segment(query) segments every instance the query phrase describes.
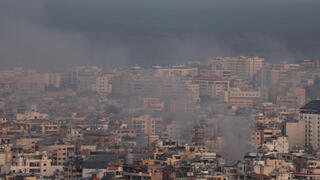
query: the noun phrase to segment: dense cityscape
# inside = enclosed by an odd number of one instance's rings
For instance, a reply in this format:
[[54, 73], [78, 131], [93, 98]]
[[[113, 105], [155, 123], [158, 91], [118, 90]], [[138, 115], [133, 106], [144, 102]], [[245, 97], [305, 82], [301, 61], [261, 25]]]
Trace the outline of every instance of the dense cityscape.
[[17, 179], [34, 180], [38, 179], [59, 180], [65, 179], [120, 180], [124, 179], [159, 180], [203, 180], [274, 179], [282, 180], [293, 179], [320, 179], [320, 61], [305, 59], [295, 62], [280, 61], [271, 63], [263, 58], [254, 56], [250, 57], [239, 56], [237, 57], [213, 57], [205, 61], [193, 61], [169, 66], [134, 66], [127, 68], [111, 68], [78, 66], [58, 71], [49, 71], [18, 68], [0, 70], [0, 126], [1, 130], [0, 159], [0, 179], [13, 180]]

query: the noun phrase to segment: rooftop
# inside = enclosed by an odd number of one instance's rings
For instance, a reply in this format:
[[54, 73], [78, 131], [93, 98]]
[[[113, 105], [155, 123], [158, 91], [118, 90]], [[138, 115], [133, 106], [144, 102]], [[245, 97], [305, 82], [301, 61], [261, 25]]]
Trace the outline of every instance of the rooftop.
[[90, 158], [84, 161], [83, 163], [83, 167], [89, 169], [103, 169], [107, 168], [109, 163], [114, 160], [116, 159], [116, 158], [115, 154], [107, 152], [93, 152], [90, 154], [95, 155]]
[[320, 113], [320, 100], [313, 100], [311, 101], [305, 105], [300, 108], [301, 112], [309, 111], [314, 112]]
[[212, 76], [200, 76], [194, 79], [199, 80], [214, 81], [226, 81], [226, 79], [220, 77]]

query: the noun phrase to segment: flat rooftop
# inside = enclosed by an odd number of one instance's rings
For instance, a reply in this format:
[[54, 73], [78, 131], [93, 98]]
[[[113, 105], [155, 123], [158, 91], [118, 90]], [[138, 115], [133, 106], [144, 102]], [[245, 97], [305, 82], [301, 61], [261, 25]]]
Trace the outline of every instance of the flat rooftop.
[[303, 112], [307, 112], [320, 113], [320, 100], [313, 100], [311, 101], [305, 105], [300, 108], [300, 111]]

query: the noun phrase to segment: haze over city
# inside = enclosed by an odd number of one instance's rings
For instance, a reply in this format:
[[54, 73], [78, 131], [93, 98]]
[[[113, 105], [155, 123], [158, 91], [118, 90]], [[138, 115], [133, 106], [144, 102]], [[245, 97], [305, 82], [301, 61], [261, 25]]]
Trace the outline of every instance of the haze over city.
[[320, 2], [315, 0], [283, 0], [279, 1], [271, 0], [240, 0], [219, 1], [215, 0], [202, 0], [198, 1], [188, 0], [158, 1], [138, 0], [134, 1], [126, 0], [91, 1], [81, 0], [64, 1], [60, 0], [32, 0], [28, 1], [10, 0], [0, 1], [1, 47], [1, 67], [25, 66], [49, 69], [75, 65], [96, 65], [101, 66], [120, 65], [124, 66], [137, 64], [141, 65], [170, 64], [185, 62], [189, 60], [206, 60], [210, 57], [220, 56], [257, 55], [273, 61], [287, 60], [294, 61], [306, 58], [318, 58], [320, 43], [319, 26], [318, 22]]
[[320, 22], [320, 1], [315, 0], [78, 0], [0, 0], [0, 180], [198, 180], [258, 180], [262, 179], [279, 180], [320, 179]]

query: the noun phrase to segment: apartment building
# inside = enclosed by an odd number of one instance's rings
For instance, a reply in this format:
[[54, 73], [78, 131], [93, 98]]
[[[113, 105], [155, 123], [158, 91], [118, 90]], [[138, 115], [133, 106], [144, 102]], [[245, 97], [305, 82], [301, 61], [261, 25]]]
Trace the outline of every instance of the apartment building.
[[47, 151], [48, 153], [47, 155], [50, 160], [51, 160], [51, 164], [56, 165], [62, 165], [68, 160], [74, 157], [75, 153], [75, 145], [61, 144], [56, 144], [54, 145], [48, 145], [50, 146], [45, 145], [41, 145], [39, 146], [39, 150], [43, 151]]
[[260, 90], [243, 91], [238, 88], [233, 88], [226, 92], [225, 95], [225, 101], [232, 105], [242, 106], [249, 105], [253, 105], [256, 101], [260, 99], [261, 95]]
[[222, 76], [225, 74], [229, 74], [229, 77], [239, 77], [245, 79], [253, 79], [254, 75], [261, 69], [263, 68], [264, 64], [264, 59], [255, 56], [250, 58], [244, 56], [241, 56], [237, 57], [218, 57], [211, 59], [209, 59], [209, 64], [211, 64], [212, 68], [213, 74], [220, 76]]
[[50, 160], [46, 151], [39, 152], [38, 151], [34, 153], [29, 153], [17, 154], [13, 160], [10, 170], [13, 173], [23, 173], [37, 175], [41, 177], [50, 176], [55, 175], [53, 174], [57, 172], [55, 171], [63, 171], [63, 167], [62, 165], [58, 166], [52, 164], [52, 160], [51, 159]]
[[113, 76], [112, 74], [107, 74], [105, 75], [101, 75], [103, 76], [96, 77], [95, 83], [92, 86], [92, 90], [97, 92], [100, 93], [111, 93], [112, 91], [112, 87], [111, 80]]
[[310, 149], [317, 150], [320, 148], [320, 100], [312, 100], [312, 101], [308, 103], [304, 106], [300, 108], [300, 120], [305, 122], [305, 127], [304, 125], [305, 133], [305, 147]]
[[199, 84], [199, 91], [200, 97], [202, 96], [204, 97], [219, 98], [223, 99], [224, 97], [225, 92], [227, 92], [228, 91], [230, 86], [229, 81], [229, 80], [218, 77], [208, 76], [201, 76], [196, 78], [192, 81], [194, 82], [192, 83]]
[[132, 118], [132, 125], [134, 129], [137, 129], [137, 132], [140, 133], [144, 133], [150, 135], [159, 135], [162, 133], [163, 129], [163, 121], [162, 117], [154, 117], [149, 114], [145, 114], [137, 117]]

